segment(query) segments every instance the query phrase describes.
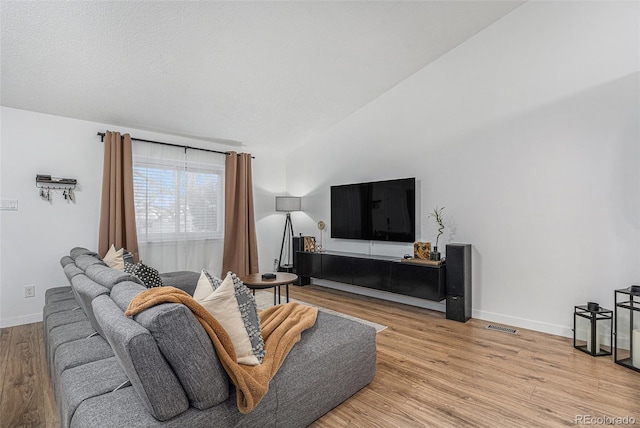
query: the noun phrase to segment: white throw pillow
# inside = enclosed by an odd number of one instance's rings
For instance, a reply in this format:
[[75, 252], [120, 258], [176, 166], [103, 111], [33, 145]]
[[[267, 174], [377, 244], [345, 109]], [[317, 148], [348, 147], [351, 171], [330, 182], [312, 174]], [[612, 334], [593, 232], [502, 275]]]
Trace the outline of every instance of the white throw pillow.
[[222, 280], [211, 275], [210, 275], [208, 271], [204, 269], [202, 269], [193, 297], [197, 302], [201, 302], [209, 296], [213, 290], [217, 289], [222, 283]]
[[223, 281], [209, 275], [207, 271], [203, 269], [193, 297], [200, 304], [212, 315], [218, 320], [230, 337], [236, 353], [236, 359], [239, 364], [252, 365], [259, 365], [264, 355], [264, 343], [261, 336], [259, 320], [255, 300], [246, 286], [232, 273], [228, 273]]
[[124, 272], [125, 265], [124, 264], [124, 249], [116, 250], [114, 245], [112, 245], [107, 253], [102, 260], [110, 267]]

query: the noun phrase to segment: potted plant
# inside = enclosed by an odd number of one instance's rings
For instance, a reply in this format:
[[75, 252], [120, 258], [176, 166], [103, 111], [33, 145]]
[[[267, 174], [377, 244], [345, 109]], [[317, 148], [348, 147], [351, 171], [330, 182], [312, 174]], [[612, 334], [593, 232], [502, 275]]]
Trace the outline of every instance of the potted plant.
[[438, 243], [440, 235], [442, 235], [444, 228], [442, 213], [445, 207], [440, 208], [436, 207], [432, 213], [430, 213], [428, 217], [433, 217], [438, 225], [438, 233], [436, 238], [435, 245], [432, 249], [430, 256], [430, 260], [440, 260], [440, 254], [438, 251]]

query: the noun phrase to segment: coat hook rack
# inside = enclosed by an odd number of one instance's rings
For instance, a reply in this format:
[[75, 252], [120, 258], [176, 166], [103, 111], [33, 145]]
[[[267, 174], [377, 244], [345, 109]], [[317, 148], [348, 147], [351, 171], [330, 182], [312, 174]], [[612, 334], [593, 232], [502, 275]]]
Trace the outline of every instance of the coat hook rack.
[[54, 190], [63, 190], [63, 196], [65, 200], [71, 201], [75, 201], [75, 193], [74, 191], [77, 185], [77, 180], [69, 178], [61, 178], [38, 174], [36, 177], [36, 187], [40, 189], [40, 195], [44, 200], [51, 201], [52, 196], [51, 191]]

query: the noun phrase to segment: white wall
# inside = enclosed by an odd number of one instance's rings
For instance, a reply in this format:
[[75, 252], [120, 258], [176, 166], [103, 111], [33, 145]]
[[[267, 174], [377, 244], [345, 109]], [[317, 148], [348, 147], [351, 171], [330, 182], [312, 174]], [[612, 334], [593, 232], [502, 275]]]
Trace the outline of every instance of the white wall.
[[274, 259], [278, 257], [282, 240], [285, 218], [283, 213], [275, 212], [275, 196], [280, 195], [286, 195], [285, 187], [286, 181], [285, 159], [283, 154], [279, 152], [275, 153], [268, 150], [255, 147], [250, 151], [256, 155], [252, 163], [254, 198], [260, 271], [267, 272], [272, 272], [274, 267]]
[[[0, 211], [0, 328], [39, 321], [42, 317], [45, 289], [69, 284], [58, 261], [75, 246], [97, 249], [97, 242], [102, 172], [103, 146], [96, 135], [97, 131], [114, 130], [131, 133], [134, 137], [223, 150], [251, 151], [250, 147], [219, 147], [193, 140], [127, 128], [48, 115], [3, 107], [0, 111], [1, 126], [0, 143], [0, 199], [18, 199], [19, 211]], [[255, 193], [260, 261], [262, 269], [271, 269], [273, 257], [279, 247], [279, 219], [273, 213], [272, 194], [284, 190], [284, 170], [282, 158], [268, 153], [257, 153], [254, 162], [254, 179], [257, 183]], [[50, 203], [42, 200], [35, 185], [35, 177], [37, 173], [78, 179], [75, 202], [65, 201], [61, 192], [57, 192]], [[37, 285], [35, 298], [25, 299], [23, 287], [28, 284]]]
[[[449, 242], [473, 243], [473, 305], [475, 317], [570, 336], [574, 305], [595, 301], [612, 309], [614, 289], [640, 282], [640, 255], [639, 6], [637, 2], [528, 2], [287, 157], [287, 188], [291, 194], [304, 195], [305, 216], [298, 221], [300, 232], [319, 236], [315, 223], [323, 219], [330, 228], [329, 185], [416, 176], [418, 183], [419, 240], [434, 240], [436, 226], [427, 216], [436, 206], [445, 207], [445, 230], [440, 247]], [[412, 251], [411, 246], [328, 239], [330, 232], [325, 230], [324, 243], [328, 249], [401, 256]]]
[[[2, 199], [18, 199], [18, 211], [0, 211], [1, 243], [2, 252], [0, 284], [0, 322], [3, 327], [37, 321], [41, 318], [45, 289], [68, 284], [58, 260], [74, 246], [97, 247], [97, 226], [98, 222], [102, 166], [102, 146], [95, 134], [100, 128], [95, 124], [22, 111], [3, 107], [1, 111], [2, 126], [1, 135], [2, 169], [0, 193]], [[42, 200], [35, 185], [35, 174], [49, 174], [54, 176], [79, 179], [74, 202], [65, 201], [61, 192], [55, 192], [50, 204]], [[28, 284], [36, 285], [36, 297], [25, 300], [23, 287]]]

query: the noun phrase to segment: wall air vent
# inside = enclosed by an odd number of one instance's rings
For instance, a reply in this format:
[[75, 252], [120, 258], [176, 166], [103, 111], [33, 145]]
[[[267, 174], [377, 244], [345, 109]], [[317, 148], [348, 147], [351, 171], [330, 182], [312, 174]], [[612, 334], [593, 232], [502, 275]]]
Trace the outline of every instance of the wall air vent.
[[512, 328], [500, 326], [492, 324], [489, 324], [486, 328], [488, 329], [506, 333], [517, 335], [519, 332], [518, 330]]

